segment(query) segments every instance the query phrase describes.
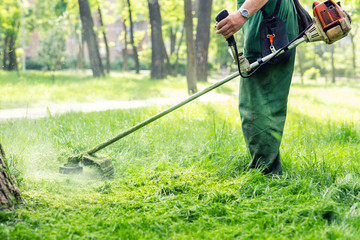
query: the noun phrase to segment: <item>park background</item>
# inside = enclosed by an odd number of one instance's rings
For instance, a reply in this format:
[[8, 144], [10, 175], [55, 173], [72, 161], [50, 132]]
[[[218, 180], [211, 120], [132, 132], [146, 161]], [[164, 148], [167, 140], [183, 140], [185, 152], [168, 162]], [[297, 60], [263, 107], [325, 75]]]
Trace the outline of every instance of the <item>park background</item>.
[[[304, 44], [298, 47], [293, 81], [289, 98], [288, 116], [281, 148], [284, 176], [269, 178], [256, 171], [249, 173], [247, 167], [250, 160], [242, 135], [237, 105], [239, 81], [234, 80], [208, 94], [208, 98], [193, 102], [110, 146], [100, 153], [113, 159], [115, 174], [112, 179], [104, 179], [96, 169], [85, 167], [82, 175], [61, 175], [58, 167], [65, 163], [68, 155], [82, 152], [155, 114], [181, 99], [202, 89], [236, 71], [228, 53], [226, 40], [215, 33], [214, 17], [221, 9], [236, 10], [236, 1], [186, 0], [143, 0], [139, 1], [63, 0], [50, 1], [30, 0], [0, 0], [0, 57], [2, 69], [0, 73], [0, 141], [5, 152], [6, 171], [15, 177], [21, 195], [20, 204], [11, 211], [0, 211], [0, 239], [272, 239], [359, 239], [360, 211], [360, 147], [359, 42], [359, 0], [345, 0], [340, 3], [352, 18], [352, 30], [347, 37], [331, 45], [320, 43]], [[90, 111], [73, 110], [79, 104], [90, 104]], [[311, 13], [312, 1], [301, 0], [302, 5]], [[236, 39], [241, 50], [243, 45], [243, 35], [238, 33]], [[32, 115], [34, 109], [40, 109], [45, 115]], [[69, 109], [61, 114], [55, 110], [59, 107]], [[12, 117], [11, 113], [23, 111], [18, 117]], [[103, 109], [96, 109], [92, 104], [101, 105]], [[110, 104], [117, 107], [105, 109]]]

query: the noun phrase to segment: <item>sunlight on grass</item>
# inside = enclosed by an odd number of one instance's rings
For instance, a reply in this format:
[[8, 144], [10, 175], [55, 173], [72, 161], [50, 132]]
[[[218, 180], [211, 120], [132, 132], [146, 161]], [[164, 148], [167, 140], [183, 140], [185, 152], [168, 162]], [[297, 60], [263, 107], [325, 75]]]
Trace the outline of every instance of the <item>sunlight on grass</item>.
[[[60, 175], [57, 168], [66, 161], [67, 154], [81, 152], [110, 137], [163, 110], [165, 106], [136, 109], [109, 111], [85, 114], [75, 113], [35, 120], [20, 120], [8, 121], [0, 124], [0, 139], [12, 163], [12, 169], [17, 175], [21, 190], [28, 203], [12, 213], [0, 213], [0, 239], [50, 239], [54, 238], [117, 239], [295, 239], [355, 239], [359, 236], [360, 212], [359, 204], [360, 192], [360, 134], [359, 107], [360, 97], [356, 89], [345, 86], [327, 87], [294, 85], [289, 100], [288, 118], [281, 148], [284, 176], [269, 178], [256, 171], [249, 173], [247, 167], [250, 160], [242, 135], [236, 100], [214, 103], [194, 102], [145, 127], [101, 151], [112, 158], [116, 170], [114, 179], [103, 179], [96, 169], [86, 168], [82, 175]], [[172, 80], [165, 80], [162, 84], [172, 84]]]
[[2, 86], [0, 93], [2, 103], [0, 108], [27, 107], [50, 103], [92, 102], [98, 100], [123, 100], [144, 99], [152, 97], [167, 97], [172, 96], [159, 89], [169, 87], [175, 92], [181, 92], [186, 96], [184, 81], [179, 81], [181, 78], [170, 78], [164, 81], [158, 81], [150, 80], [149, 76], [145, 75], [124, 74], [95, 79], [89, 75], [83, 74], [74, 74], [63, 72], [56, 74], [54, 83], [51, 79], [52, 77], [45, 74], [32, 71], [29, 71], [18, 76], [14, 73], [0, 72], [0, 83]]
[[[137, 75], [129, 73], [115, 73], [104, 78], [94, 78], [88, 74], [78, 72], [75, 74], [72, 72], [56, 72], [54, 82], [51, 75], [53, 74], [33, 71], [28, 71], [19, 75], [15, 73], [11, 72], [0, 71], [0, 103], [1, 101], [0, 109], [40, 106], [52, 103], [92, 102], [102, 100], [133, 100], [166, 97], [187, 97], [185, 76], [173, 77], [169, 76], [163, 80], [151, 80], [149, 74], [141, 74]], [[229, 86], [225, 86], [216, 90], [216, 92], [225, 93], [232, 93], [235, 89]], [[200, 90], [208, 86], [211, 83], [197, 83]]]

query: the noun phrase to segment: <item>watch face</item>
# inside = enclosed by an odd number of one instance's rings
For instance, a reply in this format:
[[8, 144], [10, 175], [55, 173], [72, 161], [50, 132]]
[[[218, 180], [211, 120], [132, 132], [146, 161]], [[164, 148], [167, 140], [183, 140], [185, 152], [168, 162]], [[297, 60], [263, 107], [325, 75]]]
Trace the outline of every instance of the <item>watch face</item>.
[[241, 11], [242, 16], [247, 17], [245, 18], [249, 18], [249, 14], [248, 10], [244, 9]]

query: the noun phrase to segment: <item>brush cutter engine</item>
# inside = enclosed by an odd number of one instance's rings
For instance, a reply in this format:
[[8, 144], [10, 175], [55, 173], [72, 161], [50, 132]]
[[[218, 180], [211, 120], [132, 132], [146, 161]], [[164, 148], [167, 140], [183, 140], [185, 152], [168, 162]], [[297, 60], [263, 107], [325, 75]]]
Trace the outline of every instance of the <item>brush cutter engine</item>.
[[341, 7], [339, 2], [335, 3], [331, 0], [327, 0], [322, 2], [315, 1], [313, 5], [313, 14], [314, 16], [313, 21], [314, 23], [305, 31], [304, 36], [305, 40], [308, 42], [324, 41], [327, 44], [331, 44], [347, 36], [351, 29], [351, 21], [350, 17]]

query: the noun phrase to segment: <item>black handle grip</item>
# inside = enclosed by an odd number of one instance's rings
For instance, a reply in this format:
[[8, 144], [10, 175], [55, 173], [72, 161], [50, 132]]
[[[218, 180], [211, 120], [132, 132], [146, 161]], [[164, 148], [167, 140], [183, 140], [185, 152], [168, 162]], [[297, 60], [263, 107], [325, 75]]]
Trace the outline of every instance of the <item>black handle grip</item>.
[[221, 10], [216, 16], [215, 19], [218, 23], [219, 22], [224, 19], [229, 15], [228, 11], [225, 9]]
[[[229, 14], [227, 10], [224, 9], [222, 10], [216, 15], [215, 19], [218, 23], [219, 22], [227, 17]], [[228, 43], [228, 46], [232, 46], [236, 44], [234, 36], [232, 36], [226, 39]]]

